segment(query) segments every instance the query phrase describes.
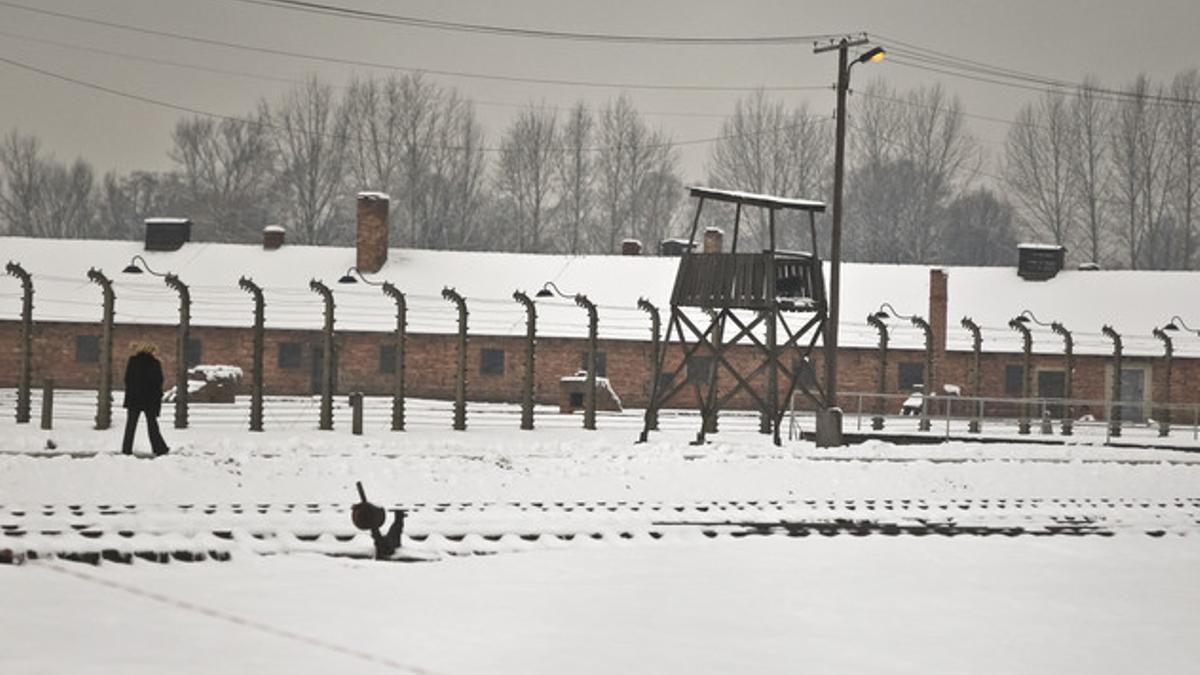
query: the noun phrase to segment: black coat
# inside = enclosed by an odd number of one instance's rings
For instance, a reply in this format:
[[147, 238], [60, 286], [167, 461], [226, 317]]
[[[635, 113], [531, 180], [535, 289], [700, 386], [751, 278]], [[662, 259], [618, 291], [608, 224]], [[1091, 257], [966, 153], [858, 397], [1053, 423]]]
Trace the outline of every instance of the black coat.
[[125, 389], [123, 407], [133, 410], [139, 410], [150, 416], [158, 417], [160, 410], [163, 391], [163, 374], [160, 362], [151, 353], [141, 352], [129, 358], [125, 373]]

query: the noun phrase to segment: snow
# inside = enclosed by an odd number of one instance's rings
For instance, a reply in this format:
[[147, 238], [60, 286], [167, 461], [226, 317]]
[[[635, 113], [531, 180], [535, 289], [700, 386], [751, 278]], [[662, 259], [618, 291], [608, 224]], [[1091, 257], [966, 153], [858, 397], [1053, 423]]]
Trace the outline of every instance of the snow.
[[[394, 330], [394, 303], [373, 286], [334, 284], [356, 260], [354, 248], [289, 245], [266, 253], [260, 245], [189, 243], [175, 252], [146, 252], [139, 242], [38, 239], [0, 236], [0, 256], [20, 263], [32, 274], [36, 297], [35, 320], [97, 322], [101, 315], [100, 290], [84, 276], [91, 266], [106, 271], [114, 283], [118, 322], [174, 325], [178, 315], [177, 294], [153, 276], [120, 274], [133, 255], [142, 255], [153, 269], [173, 272], [190, 287], [193, 300], [192, 324], [199, 326], [249, 326], [253, 319], [251, 298], [236, 285], [240, 276], [248, 276], [264, 288], [267, 327], [320, 329], [322, 322], [319, 298], [307, 288], [310, 278], [324, 279], [335, 292], [339, 330]], [[584, 293], [599, 306], [601, 339], [646, 340], [649, 329], [648, 316], [636, 306], [642, 296], [667, 313], [679, 258], [650, 256], [574, 256], [390, 249], [387, 263], [372, 280], [390, 280], [408, 296], [410, 332], [448, 334], [457, 332], [457, 312], [441, 295], [443, 287], [454, 287], [467, 299], [471, 335], [524, 335], [525, 308], [511, 298], [514, 289], [531, 293], [550, 280], [567, 294]], [[1178, 313], [1191, 325], [1200, 325], [1200, 317], [1189, 317], [1182, 299], [1200, 296], [1200, 273], [1175, 271], [1064, 271], [1048, 281], [1026, 282], [1011, 268], [942, 267], [948, 276], [947, 348], [970, 351], [971, 335], [958, 321], [968, 315], [981, 325], [985, 351], [1020, 353], [1021, 336], [1007, 327], [1008, 321], [1027, 308], [1044, 322], [1059, 321], [1074, 333], [1077, 355], [1111, 355], [1111, 343], [1099, 330], [1111, 324], [1123, 337], [1128, 356], [1161, 356], [1162, 345], [1150, 332]], [[903, 314], [928, 315], [929, 266], [845, 263], [842, 267], [839, 345], [875, 349], [878, 333], [865, 320], [886, 301]], [[587, 314], [570, 299], [538, 299], [539, 336], [583, 338], [587, 335]], [[923, 332], [903, 321], [890, 322], [891, 347], [898, 349], [922, 349]], [[0, 283], [0, 319], [20, 317], [20, 292], [14, 279], [8, 287]], [[1032, 326], [1035, 353], [1061, 354], [1062, 340], [1047, 327]], [[1178, 357], [1200, 357], [1200, 338], [1185, 334], [1174, 339]]]
[[268, 225], [263, 228], [263, 233], [282, 233], [287, 231], [283, 226], [279, 225]]
[[1054, 244], [1034, 243], [1018, 243], [1018, 249], [1042, 250], [1057, 251], [1062, 251], [1066, 249], [1063, 246]]
[[170, 217], [154, 217], [150, 218], [146, 218], [144, 222], [147, 224], [184, 224], [192, 222], [188, 218]]
[[203, 376], [203, 380], [208, 381], [226, 380], [241, 381], [244, 375], [242, 368], [236, 366], [215, 364], [213, 365], [199, 365], [191, 367], [188, 371], [189, 375], [195, 374], [199, 374]]
[[777, 196], [696, 186], [689, 186], [689, 190], [693, 196], [700, 195], [717, 199], [751, 202], [756, 202], [777, 207], [792, 208], [814, 211], [824, 211], [826, 205], [822, 202], [812, 200], [777, 197]]
[[[1194, 509], [1157, 508], [1197, 494], [1200, 456], [1159, 450], [959, 443], [902, 447], [880, 442], [825, 451], [797, 441], [778, 448], [757, 433], [754, 416], [727, 416], [709, 446], [690, 446], [697, 418], [666, 418], [644, 446], [633, 443], [638, 412], [603, 417], [595, 433], [577, 429], [579, 416], [539, 413], [536, 432], [518, 430], [516, 414], [495, 425], [451, 433], [446, 409], [414, 400], [411, 431], [391, 434], [382, 420], [361, 436], [312, 430], [315, 419], [251, 435], [241, 425], [204, 423], [207, 407], [194, 409], [195, 429], [163, 429], [173, 453], [153, 460], [120, 457], [120, 428], [94, 432], [84, 420], [48, 432], [0, 418], [0, 524], [10, 523], [17, 508], [30, 532], [21, 542], [0, 534], [0, 545], [46, 548], [72, 536], [99, 549], [121, 529], [135, 531], [128, 546], [195, 547], [206, 541], [209, 517], [232, 527], [231, 562], [85, 565], [50, 560], [0, 567], [0, 594], [11, 611], [0, 612], [0, 671], [17, 673], [388, 672], [453, 673], [669, 673], [1194, 672], [1200, 627], [1200, 546]], [[930, 505], [910, 515], [998, 525], [1099, 514], [1114, 531], [1112, 537], [828, 536], [707, 537], [672, 520], [726, 521], [795, 518], [807, 513], [858, 520], [883, 514], [863, 511], [867, 499]], [[340, 545], [329, 538], [254, 540], [248, 530], [352, 532], [347, 512], [358, 479], [376, 503], [427, 506], [410, 514], [407, 533], [430, 532], [422, 546], [448, 553], [491, 547], [496, 555], [445, 555], [437, 562], [408, 565], [332, 558], [317, 553]], [[68, 504], [90, 516], [101, 504], [141, 506], [102, 517], [96, 526], [111, 533], [95, 541], [72, 534]], [[517, 508], [554, 502], [679, 505], [656, 511]], [[604, 538], [526, 542], [516, 532], [595, 531]], [[233, 513], [231, 504], [322, 506], [318, 512]], [[61, 452], [99, 453], [91, 457], [31, 456], [51, 439]], [[1095, 497], [1128, 501], [1111, 509], [1070, 506]], [[779, 501], [782, 510], [756, 512], [747, 502]], [[468, 419], [478, 425], [488, 408], [472, 405]], [[476, 507], [436, 511], [431, 505], [465, 503]], [[38, 533], [47, 527], [69, 530], [57, 537]], [[470, 532], [457, 543], [439, 533]]]
[[361, 199], [376, 200], [390, 201], [390, 196], [386, 193], [370, 191], [365, 191], [357, 193], [357, 197]]

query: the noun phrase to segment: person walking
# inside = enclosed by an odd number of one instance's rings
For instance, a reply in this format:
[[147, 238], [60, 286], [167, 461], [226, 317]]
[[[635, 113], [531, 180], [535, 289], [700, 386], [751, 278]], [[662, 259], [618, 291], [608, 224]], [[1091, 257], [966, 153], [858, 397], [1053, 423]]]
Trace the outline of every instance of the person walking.
[[131, 455], [139, 415], [145, 414], [151, 448], [155, 456], [165, 455], [169, 450], [161, 434], [157, 419], [160, 413], [163, 390], [163, 373], [161, 364], [156, 357], [157, 346], [150, 342], [135, 342], [130, 345], [131, 355], [127, 363], [125, 374], [125, 385], [123, 407], [127, 409], [127, 415], [122, 448], [124, 454]]

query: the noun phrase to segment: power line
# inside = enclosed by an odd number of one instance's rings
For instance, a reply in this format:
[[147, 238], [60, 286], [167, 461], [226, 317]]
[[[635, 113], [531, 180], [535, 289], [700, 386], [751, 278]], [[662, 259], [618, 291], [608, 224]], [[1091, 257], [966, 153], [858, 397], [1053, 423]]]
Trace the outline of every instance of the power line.
[[230, 0], [241, 3], [314, 14], [444, 31], [491, 34], [509, 37], [630, 44], [719, 46], [786, 45], [812, 42], [841, 35], [828, 33], [800, 35], [746, 36], [737, 37], [640, 35], [607, 33], [573, 32], [439, 20], [373, 11], [338, 5], [300, 0]]
[[827, 85], [776, 86], [772, 85], [728, 87], [724, 86], [646, 84], [592, 81], [485, 74], [397, 65], [364, 60], [311, 54], [244, 44], [153, 29], [97, 19], [66, 13], [30, 7], [16, 3], [0, 0], [0, 6], [68, 20], [120, 30], [225, 48], [326, 63], [413, 73], [425, 73], [447, 77], [541, 85], [587, 87], [610, 89], [714, 92], [797, 91], [829, 89]]

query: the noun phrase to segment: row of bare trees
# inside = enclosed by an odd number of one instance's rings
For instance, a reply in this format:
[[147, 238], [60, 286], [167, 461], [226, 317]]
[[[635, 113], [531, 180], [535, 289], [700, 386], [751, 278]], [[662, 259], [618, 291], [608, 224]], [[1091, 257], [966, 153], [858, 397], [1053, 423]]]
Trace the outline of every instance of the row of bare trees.
[[[136, 237], [144, 217], [186, 214], [198, 224], [197, 237], [221, 241], [254, 241], [262, 225], [281, 221], [297, 243], [328, 244], [352, 241], [354, 191], [375, 190], [390, 193], [396, 246], [574, 253], [613, 253], [627, 237], [652, 245], [683, 230], [683, 193], [678, 149], [665, 131], [650, 127], [624, 94], [595, 110], [580, 103], [566, 110], [532, 104], [518, 112], [492, 148], [468, 98], [419, 74], [356, 79], [339, 89], [312, 78], [242, 119], [184, 118], [177, 123], [171, 141], [172, 172], [109, 173], [97, 181], [87, 161], [59, 162], [42, 151], [36, 138], [10, 132], [0, 143], [0, 230], [19, 235]], [[878, 80], [855, 92], [850, 113], [844, 252], [852, 260], [904, 263], [1011, 264], [1018, 238], [1065, 244], [1074, 259], [1118, 267], [1191, 269], [1200, 263], [1195, 219], [1200, 190], [1200, 75], [1193, 69], [1162, 85], [1141, 77], [1120, 90], [1092, 81], [1075, 90], [1051, 90], [1025, 106], [1011, 125], [998, 177], [982, 171], [986, 157], [968, 128], [961, 104], [938, 85], [899, 91]], [[757, 92], [738, 101], [712, 146], [705, 172], [709, 185], [769, 194], [828, 199], [832, 174], [832, 118]], [[808, 247], [805, 224], [784, 222], [777, 229], [781, 247]], [[746, 213], [741, 234], [754, 246], [768, 243], [761, 214]], [[704, 223], [727, 227], [731, 215], [715, 208]]]

